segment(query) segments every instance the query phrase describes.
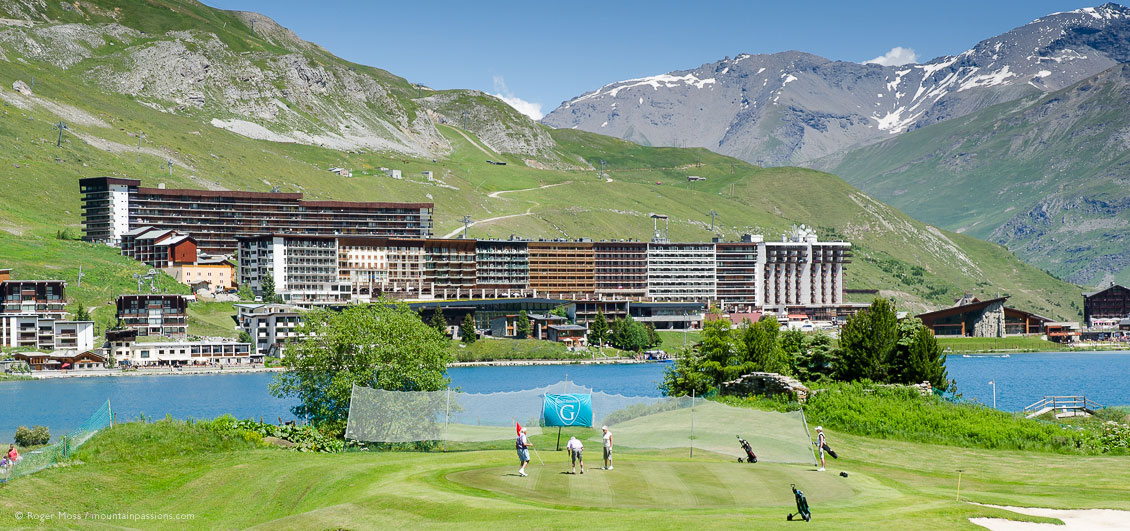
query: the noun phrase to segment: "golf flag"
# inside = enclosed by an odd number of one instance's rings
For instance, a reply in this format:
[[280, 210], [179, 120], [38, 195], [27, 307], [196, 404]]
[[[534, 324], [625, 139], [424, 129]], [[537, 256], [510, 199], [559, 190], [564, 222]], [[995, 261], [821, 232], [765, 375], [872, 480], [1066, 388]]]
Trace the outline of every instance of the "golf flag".
[[548, 427], [592, 426], [592, 403], [590, 394], [546, 394], [543, 405], [543, 413], [544, 425]]
[[521, 425], [516, 420], [516, 434], [520, 434], [521, 432]]

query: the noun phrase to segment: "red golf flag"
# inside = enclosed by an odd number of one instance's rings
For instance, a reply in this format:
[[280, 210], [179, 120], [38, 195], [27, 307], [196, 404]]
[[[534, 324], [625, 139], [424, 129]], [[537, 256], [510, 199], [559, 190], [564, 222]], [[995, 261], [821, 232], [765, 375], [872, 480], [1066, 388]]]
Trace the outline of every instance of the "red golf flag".
[[520, 434], [521, 430], [521, 425], [516, 420], [516, 434]]

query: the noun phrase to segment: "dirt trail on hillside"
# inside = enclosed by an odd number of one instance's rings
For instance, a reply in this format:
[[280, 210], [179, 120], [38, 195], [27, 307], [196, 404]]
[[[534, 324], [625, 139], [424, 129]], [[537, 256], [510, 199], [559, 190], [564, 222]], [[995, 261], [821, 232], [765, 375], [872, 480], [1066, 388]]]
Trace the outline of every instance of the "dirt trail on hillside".
[[[471, 222], [467, 227], [483, 224], [499, 220], [533, 215], [532, 209], [541, 205], [537, 202], [532, 200], [532, 204], [524, 213], [504, 215]], [[525, 189], [496, 191], [488, 194], [488, 197], [496, 199], [501, 198], [501, 194], [517, 192], [531, 191], [554, 187], [571, 183], [571, 181], [565, 181], [567, 182], [544, 185], [539, 187]], [[460, 227], [441, 237], [444, 238], [453, 238], [465, 229]]]

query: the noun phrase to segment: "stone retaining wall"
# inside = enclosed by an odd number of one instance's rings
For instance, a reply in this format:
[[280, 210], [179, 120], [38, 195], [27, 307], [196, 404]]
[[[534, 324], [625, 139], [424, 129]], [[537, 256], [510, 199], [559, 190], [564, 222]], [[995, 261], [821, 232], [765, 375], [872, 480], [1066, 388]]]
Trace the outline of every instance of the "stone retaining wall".
[[809, 389], [796, 379], [775, 373], [757, 372], [740, 376], [735, 380], [724, 382], [721, 386], [720, 393], [724, 395], [736, 395], [740, 396], [759, 395], [773, 396], [783, 394], [787, 394], [799, 402], [805, 402], [810, 393]]

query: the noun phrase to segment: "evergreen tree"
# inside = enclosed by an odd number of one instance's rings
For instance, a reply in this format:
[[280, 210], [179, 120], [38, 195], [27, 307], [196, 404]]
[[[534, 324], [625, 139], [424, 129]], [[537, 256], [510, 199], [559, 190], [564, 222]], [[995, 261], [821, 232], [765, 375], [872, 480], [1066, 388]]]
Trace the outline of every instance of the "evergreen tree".
[[915, 384], [928, 381], [936, 388], [947, 389], [949, 384], [945, 367], [946, 359], [932, 332], [917, 318], [902, 320], [899, 327], [900, 337], [890, 366], [891, 376], [890, 380], [894, 383]]
[[91, 316], [89, 312], [80, 301], [77, 305], [75, 312], [75, 321], [92, 321]]
[[598, 310], [598, 313], [594, 320], [590, 326], [589, 335], [589, 340], [590, 344], [595, 343], [598, 347], [602, 347], [607, 338], [609, 330], [609, 325], [605, 316], [601, 310]]
[[442, 309], [438, 304], [432, 315], [429, 325], [446, 336], [447, 332], [447, 322]]
[[470, 313], [468, 313], [460, 326], [461, 341], [467, 344], [473, 344], [477, 339], [477, 334], [473, 317]]
[[726, 319], [715, 319], [705, 323], [698, 346], [700, 359], [696, 363], [686, 365], [687, 370], [691, 367], [704, 374], [711, 387], [716, 386], [722, 382], [728, 374], [739, 371], [738, 367], [743, 361], [739, 355], [739, 341], [735, 338], [732, 329], [732, 323]]
[[647, 348], [653, 348], [657, 347], [662, 344], [662, 340], [658, 334], [655, 328], [653, 323], [648, 322], [645, 327], [648, 339]]
[[886, 299], [876, 298], [868, 308], [849, 318], [841, 330], [840, 345], [840, 355], [836, 365], [836, 374], [838, 379], [846, 381], [865, 379], [882, 382], [887, 380], [887, 367], [898, 340], [898, 326], [897, 317], [892, 303]]
[[516, 323], [516, 334], [518, 338], [528, 338], [532, 336], [532, 326], [526, 310], [521, 310], [518, 315]]
[[798, 354], [795, 363], [796, 370], [795, 375], [803, 381], [812, 382], [817, 382], [831, 378], [834, 373], [834, 368], [836, 357], [836, 352], [832, 346], [832, 337], [822, 332], [818, 332], [807, 339], [804, 346]]
[[281, 297], [277, 296], [275, 292], [275, 285], [272, 276], [265, 276], [261, 284], [261, 296], [264, 303], [275, 303], [277, 298], [281, 299]]

